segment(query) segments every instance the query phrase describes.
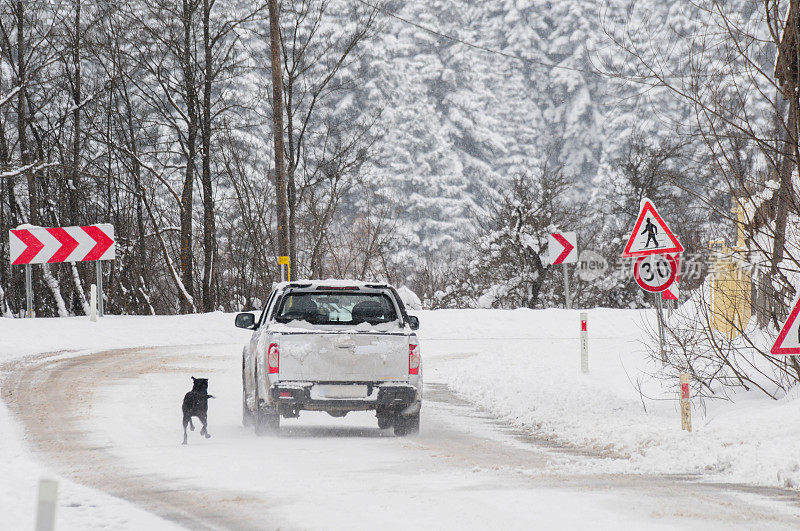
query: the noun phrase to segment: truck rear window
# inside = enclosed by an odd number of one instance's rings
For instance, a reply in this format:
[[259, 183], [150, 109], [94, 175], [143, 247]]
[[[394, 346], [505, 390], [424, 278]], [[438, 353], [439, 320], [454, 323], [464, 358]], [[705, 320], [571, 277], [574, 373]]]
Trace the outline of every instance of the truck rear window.
[[347, 293], [340, 291], [336, 292], [304, 292], [290, 293], [283, 297], [275, 320], [282, 323], [298, 320], [320, 325], [357, 325], [362, 323], [377, 324], [391, 322], [397, 320], [397, 315], [392, 301], [386, 294], [378, 293], [361, 293], [355, 292]]

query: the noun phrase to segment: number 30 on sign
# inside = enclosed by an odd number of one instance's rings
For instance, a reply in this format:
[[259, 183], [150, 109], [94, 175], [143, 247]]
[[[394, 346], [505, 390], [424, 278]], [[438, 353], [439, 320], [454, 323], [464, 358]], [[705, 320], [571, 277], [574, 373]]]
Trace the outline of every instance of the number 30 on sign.
[[643, 256], [638, 258], [634, 265], [634, 278], [641, 288], [649, 292], [661, 292], [668, 288], [675, 280], [677, 273], [677, 263], [673, 256], [669, 254], [651, 254], [653, 255]]

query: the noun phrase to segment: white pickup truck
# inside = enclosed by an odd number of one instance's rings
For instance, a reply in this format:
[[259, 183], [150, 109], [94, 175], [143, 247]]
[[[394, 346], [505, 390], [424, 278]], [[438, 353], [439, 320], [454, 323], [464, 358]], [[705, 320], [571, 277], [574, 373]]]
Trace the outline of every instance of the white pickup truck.
[[416, 316], [409, 316], [396, 290], [388, 285], [346, 281], [286, 281], [275, 286], [260, 316], [249, 312], [236, 315], [236, 327], [255, 330], [249, 342], [244, 348], [242, 362], [243, 402], [243, 424], [254, 425], [257, 434], [279, 433], [281, 418], [297, 418], [302, 410], [323, 411], [340, 418], [351, 411], [375, 410], [379, 429], [393, 428], [396, 436], [419, 432], [422, 397], [422, 371], [419, 342], [415, 332], [420, 325]]

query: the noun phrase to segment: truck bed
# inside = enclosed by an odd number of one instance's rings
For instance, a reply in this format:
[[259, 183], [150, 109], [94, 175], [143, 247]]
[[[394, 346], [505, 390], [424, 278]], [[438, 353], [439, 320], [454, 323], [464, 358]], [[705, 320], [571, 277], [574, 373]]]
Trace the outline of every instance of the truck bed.
[[286, 334], [280, 336], [280, 381], [350, 382], [408, 381], [408, 372], [409, 340], [407, 335], [402, 333], [320, 332], [309, 331]]

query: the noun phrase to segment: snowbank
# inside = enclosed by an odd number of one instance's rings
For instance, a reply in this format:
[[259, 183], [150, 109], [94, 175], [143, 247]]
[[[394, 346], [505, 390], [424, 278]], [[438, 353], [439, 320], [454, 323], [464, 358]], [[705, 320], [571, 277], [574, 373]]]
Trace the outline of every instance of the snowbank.
[[651, 366], [644, 351], [650, 333], [645, 330], [656, 325], [654, 310], [589, 310], [589, 375], [580, 373], [579, 311], [555, 310], [449, 310], [421, 313], [424, 359], [435, 367], [433, 378], [445, 380], [457, 393], [510, 423], [557, 443], [590, 448], [609, 457], [595, 465], [598, 472], [698, 473], [712, 479], [800, 489], [800, 447], [795, 443], [800, 437], [800, 389], [796, 388], [778, 402], [757, 393], [737, 392], [730, 401], [706, 401], [703, 408], [694, 401], [692, 433], [681, 431], [677, 381], [663, 383], [650, 377], [660, 368]]
[[106, 316], [93, 323], [86, 317], [19, 319], [0, 318], [0, 361], [44, 352], [81, 351], [96, 351], [102, 349], [190, 344], [244, 342], [249, 336], [249, 332], [233, 327], [233, 314], [215, 313], [173, 316]]

